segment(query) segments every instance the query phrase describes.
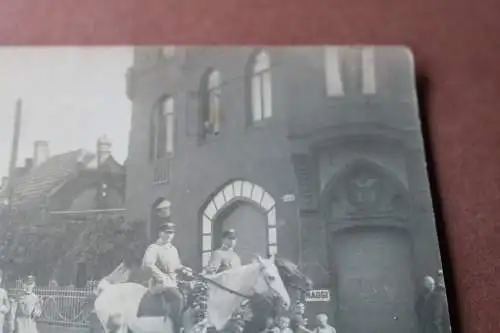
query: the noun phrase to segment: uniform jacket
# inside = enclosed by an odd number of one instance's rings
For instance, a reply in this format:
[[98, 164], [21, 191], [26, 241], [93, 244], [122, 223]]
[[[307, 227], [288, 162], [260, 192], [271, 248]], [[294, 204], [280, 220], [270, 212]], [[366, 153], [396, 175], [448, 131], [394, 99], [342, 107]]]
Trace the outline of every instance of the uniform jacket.
[[148, 247], [145, 253], [143, 261], [143, 267], [149, 270], [152, 275], [150, 282], [151, 287], [161, 286], [162, 287], [177, 287], [177, 271], [183, 267], [176, 247], [172, 244], [168, 244], [162, 245], [155, 243]]
[[237, 267], [241, 266], [241, 261], [238, 255], [231, 249], [227, 249], [222, 247], [219, 249], [215, 250], [212, 254], [209, 262], [207, 266], [206, 271], [210, 273], [219, 273], [226, 270]]
[[328, 325], [324, 328], [318, 327], [313, 330], [314, 333], [336, 333], [336, 331], [332, 326]]

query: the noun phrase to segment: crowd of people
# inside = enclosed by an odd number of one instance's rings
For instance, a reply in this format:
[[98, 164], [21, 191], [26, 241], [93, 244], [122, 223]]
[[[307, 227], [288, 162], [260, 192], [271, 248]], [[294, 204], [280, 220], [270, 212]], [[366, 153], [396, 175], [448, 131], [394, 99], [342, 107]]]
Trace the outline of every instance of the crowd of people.
[[324, 313], [316, 315], [316, 322], [312, 331], [308, 329], [307, 322], [303, 317], [299, 319], [297, 315], [292, 318], [285, 316], [280, 316], [276, 319], [271, 317], [267, 318], [266, 324], [266, 328], [261, 333], [296, 333], [300, 332], [327, 333], [336, 333], [335, 328], [328, 323], [328, 316]]
[[[144, 255], [143, 265], [152, 272], [149, 288], [161, 288], [161, 293], [164, 298], [164, 304], [170, 305], [164, 310], [174, 323], [174, 331], [178, 333], [182, 331], [181, 316], [185, 304], [177, 283], [177, 274], [180, 270], [188, 274], [193, 272], [181, 263], [177, 249], [172, 243], [175, 231], [175, 225], [170, 222], [161, 226], [158, 240], [149, 246]], [[6, 290], [0, 288], [0, 333], [4, 333], [4, 327], [7, 333], [37, 333], [36, 320], [41, 314], [41, 307], [39, 299], [33, 292], [35, 282], [33, 276], [28, 276], [23, 282], [23, 290], [16, 296], [9, 295]], [[421, 333], [451, 333], [449, 314], [443, 272], [439, 270], [436, 278], [427, 275], [423, 280], [423, 290], [416, 301], [416, 310]], [[300, 332], [329, 333], [336, 333], [336, 329], [330, 325], [328, 316], [323, 313], [316, 315], [314, 323], [309, 323], [305, 317], [305, 307], [303, 303], [299, 303], [294, 306], [293, 314], [267, 318], [263, 333], [296, 333]], [[221, 247], [213, 252], [210, 260], [204, 272], [210, 274], [221, 272], [241, 265], [241, 260], [234, 250], [236, 239], [236, 234], [234, 230], [226, 230], [223, 234]], [[106, 279], [113, 281], [114, 272]], [[0, 284], [3, 275], [0, 270]]]
[[[9, 295], [5, 289], [0, 288], [0, 333], [6, 332], [9, 333], [38, 333], [36, 323], [36, 319], [40, 317], [42, 310], [39, 298], [33, 291], [35, 284], [34, 276], [28, 276], [24, 279], [22, 290], [13, 295]], [[3, 277], [3, 273], [0, 269], [0, 285]]]

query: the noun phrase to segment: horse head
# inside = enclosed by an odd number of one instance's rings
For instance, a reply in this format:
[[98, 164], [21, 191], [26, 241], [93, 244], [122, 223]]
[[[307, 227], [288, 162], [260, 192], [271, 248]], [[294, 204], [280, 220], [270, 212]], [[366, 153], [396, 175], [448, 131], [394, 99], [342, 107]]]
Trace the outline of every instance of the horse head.
[[275, 264], [284, 283], [287, 287], [291, 288], [305, 292], [311, 290], [313, 286], [312, 280], [307, 276], [299, 270], [298, 266], [292, 262], [286, 259], [282, 258], [274, 258]]
[[263, 296], [268, 295], [278, 300], [280, 305], [287, 311], [290, 305], [291, 301], [290, 297], [281, 277], [277, 267], [274, 262], [274, 259], [264, 259], [259, 256], [257, 259], [260, 269], [260, 273], [258, 277], [256, 286], [255, 291]]

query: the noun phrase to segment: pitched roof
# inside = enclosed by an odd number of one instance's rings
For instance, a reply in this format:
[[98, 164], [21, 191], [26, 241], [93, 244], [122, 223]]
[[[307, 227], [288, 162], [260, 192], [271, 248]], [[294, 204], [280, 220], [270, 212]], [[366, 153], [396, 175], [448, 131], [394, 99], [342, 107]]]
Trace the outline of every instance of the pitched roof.
[[85, 166], [93, 159], [95, 155], [82, 149], [53, 156], [40, 165], [35, 167], [26, 175], [15, 180], [14, 187], [14, 198], [12, 203], [14, 207], [24, 207], [41, 202], [44, 198], [62, 185], [76, 172], [83, 166]]

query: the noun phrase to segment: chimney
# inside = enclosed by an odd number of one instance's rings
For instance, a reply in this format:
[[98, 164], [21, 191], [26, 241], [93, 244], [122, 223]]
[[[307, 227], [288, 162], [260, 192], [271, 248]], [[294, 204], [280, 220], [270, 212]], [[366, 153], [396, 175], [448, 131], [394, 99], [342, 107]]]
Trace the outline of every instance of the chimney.
[[1, 178], [1, 182], [0, 189], [2, 189], [2, 190], [6, 188], [8, 184], [8, 177], [4, 176]]
[[49, 159], [50, 155], [49, 150], [49, 145], [47, 141], [36, 141], [34, 144], [34, 151], [33, 166], [38, 166], [45, 162], [45, 161]]
[[25, 161], [25, 167], [26, 171], [28, 171], [32, 168], [34, 163], [33, 158], [26, 158]]
[[97, 158], [98, 166], [102, 165], [111, 155], [111, 150], [112, 144], [111, 140], [108, 136], [104, 135], [97, 140]]

